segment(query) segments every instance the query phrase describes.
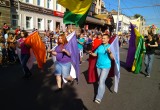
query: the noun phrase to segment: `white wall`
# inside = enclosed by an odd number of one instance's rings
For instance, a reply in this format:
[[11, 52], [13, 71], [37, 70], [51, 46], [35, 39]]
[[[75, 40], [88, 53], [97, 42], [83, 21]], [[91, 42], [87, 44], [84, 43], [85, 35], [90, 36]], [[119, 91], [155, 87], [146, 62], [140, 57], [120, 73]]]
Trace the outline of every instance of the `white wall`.
[[[121, 31], [123, 32], [127, 31], [128, 33], [130, 22], [130, 18], [124, 15], [119, 15], [119, 21], [121, 21]], [[113, 15], [114, 21], [114, 23], [117, 23], [117, 15]]]

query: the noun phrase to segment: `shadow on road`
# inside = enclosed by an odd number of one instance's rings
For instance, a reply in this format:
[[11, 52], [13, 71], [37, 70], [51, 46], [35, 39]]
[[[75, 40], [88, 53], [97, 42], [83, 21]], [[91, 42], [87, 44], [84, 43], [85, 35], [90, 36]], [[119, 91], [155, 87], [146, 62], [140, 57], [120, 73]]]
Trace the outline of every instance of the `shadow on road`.
[[[7, 69], [3, 69], [4, 74], [0, 75], [1, 78], [0, 83], [4, 86], [0, 86], [0, 110], [87, 110], [81, 99], [77, 98], [77, 94], [74, 87], [70, 85], [66, 84], [63, 85], [63, 91], [61, 92], [56, 93], [55, 91], [57, 87], [56, 84], [55, 76], [53, 75], [48, 76], [46, 73], [51, 72], [46, 69], [44, 73], [40, 73], [38, 69], [36, 67], [38, 66], [34, 66], [32, 70], [33, 74], [32, 78], [29, 80], [25, 80], [21, 78], [23, 74], [23, 72], [20, 65], [18, 64], [19, 65], [15, 65], [7, 67]], [[52, 64], [49, 60], [45, 66], [50, 67]], [[17, 68], [16, 70], [14, 69]]]
[[131, 72], [131, 68], [127, 68], [126, 65], [126, 63], [122, 61], [120, 61], [120, 66], [129, 72]]
[[[89, 83], [88, 80], [88, 70], [87, 70], [83, 72], [82, 72], [85, 78], [87, 83], [89, 84], [93, 84], [94, 90], [94, 99], [97, 93], [98, 87], [98, 82], [93, 83]], [[108, 88], [111, 93], [113, 93], [113, 91], [111, 89], [113, 85], [113, 81], [112, 77], [109, 77], [107, 78], [105, 83], [107, 88]]]

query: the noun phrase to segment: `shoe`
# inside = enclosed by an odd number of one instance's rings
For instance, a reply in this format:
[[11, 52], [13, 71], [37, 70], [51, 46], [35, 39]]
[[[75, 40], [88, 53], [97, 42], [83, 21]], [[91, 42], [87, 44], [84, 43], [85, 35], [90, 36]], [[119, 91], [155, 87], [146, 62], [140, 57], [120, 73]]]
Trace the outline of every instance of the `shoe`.
[[72, 81], [68, 81], [68, 84], [72, 86], [74, 85], [74, 78]]
[[98, 104], [99, 104], [101, 103], [102, 102], [96, 99], [93, 101]]
[[149, 78], [150, 76], [151, 75], [147, 75], [145, 76]]

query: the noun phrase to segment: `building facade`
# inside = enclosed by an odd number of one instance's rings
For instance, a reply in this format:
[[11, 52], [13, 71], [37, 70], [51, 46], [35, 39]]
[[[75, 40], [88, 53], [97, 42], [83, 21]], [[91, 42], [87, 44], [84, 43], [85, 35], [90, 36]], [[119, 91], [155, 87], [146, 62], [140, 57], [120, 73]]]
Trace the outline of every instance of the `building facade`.
[[[118, 31], [120, 33], [129, 33], [130, 22], [130, 18], [128, 16], [121, 14], [119, 16]], [[117, 14], [113, 14], [114, 22], [116, 26], [117, 23]]]
[[140, 17], [138, 18], [132, 18], [130, 22], [135, 25], [137, 29], [140, 33], [144, 35], [145, 33], [146, 35], [145, 28], [145, 19]]
[[11, 17], [10, 19], [11, 13], [10, 12], [10, 8], [11, 4], [10, 6], [10, 0], [0, 0], [0, 27], [2, 27], [4, 23], [8, 23], [7, 24], [10, 28], [11, 24], [11, 19], [10, 21]]
[[[98, 28], [96, 29], [101, 29], [103, 31], [110, 27], [111, 25], [107, 23], [106, 18], [108, 21], [107, 17], [108, 19], [108, 13], [107, 11], [103, 0], [94, 0], [94, 1], [91, 6], [89, 13], [86, 19], [85, 25], [87, 25], [87, 28], [91, 29]], [[102, 14], [103, 18], [101, 16]], [[103, 19], [104, 18], [106, 19]]]
[[28, 30], [26, 31], [31, 31], [34, 29], [38, 29], [41, 33], [41, 31], [48, 30], [55, 31], [57, 27], [64, 29], [65, 27], [65, 25], [63, 23], [63, 17], [65, 10], [65, 8], [58, 4], [57, 1], [58, 0], [19, 0], [19, 2], [16, 1], [18, 0], [13, 0], [11, 10], [11, 24], [14, 29], [18, 26], [19, 26], [23, 29]]

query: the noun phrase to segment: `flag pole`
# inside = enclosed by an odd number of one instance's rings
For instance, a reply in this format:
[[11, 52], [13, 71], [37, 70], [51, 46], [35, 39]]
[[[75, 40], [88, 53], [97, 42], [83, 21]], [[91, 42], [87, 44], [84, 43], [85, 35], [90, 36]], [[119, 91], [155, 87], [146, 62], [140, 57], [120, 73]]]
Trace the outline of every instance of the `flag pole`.
[[116, 32], [117, 36], [118, 34], [118, 29], [119, 19], [120, 7], [120, 0], [118, 0], [118, 10], [117, 19]]

